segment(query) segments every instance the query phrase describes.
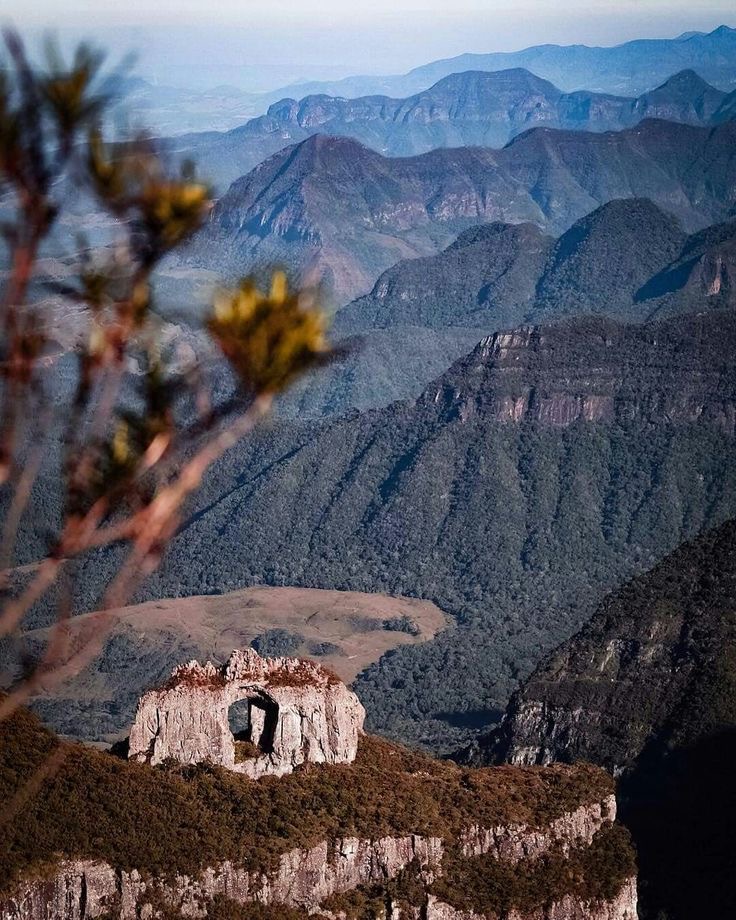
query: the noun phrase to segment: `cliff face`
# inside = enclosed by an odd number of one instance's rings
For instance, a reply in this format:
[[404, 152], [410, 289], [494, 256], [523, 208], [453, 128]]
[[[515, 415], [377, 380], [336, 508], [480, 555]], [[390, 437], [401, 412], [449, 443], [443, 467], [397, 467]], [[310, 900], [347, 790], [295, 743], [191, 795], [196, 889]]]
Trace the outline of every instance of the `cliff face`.
[[736, 336], [736, 323], [689, 316], [671, 325], [624, 326], [609, 320], [586, 318], [553, 326], [528, 326], [486, 337], [466, 359], [460, 361], [424, 393], [423, 400], [436, 406], [439, 411], [466, 420], [478, 415], [509, 423], [533, 420], [550, 427], [566, 427], [578, 420], [610, 423], [667, 419], [673, 425], [705, 420], [731, 435], [736, 431], [736, 378], [716, 356], [723, 336]]
[[[141, 698], [129, 738], [129, 758], [154, 765], [172, 759], [184, 764], [210, 762], [255, 778], [266, 775], [284, 775], [303, 763], [349, 763], [354, 761], [365, 715], [362, 705], [340, 680], [319, 665], [295, 658], [262, 659], [253, 649], [234, 651], [226, 665], [219, 669], [210, 663], [202, 667], [195, 661], [175, 669], [167, 688], [149, 691]], [[228, 718], [232, 706], [244, 702], [248, 708], [241, 742], [248, 745], [243, 756]]]
[[[585, 901], [568, 896], [561, 900], [530, 911], [512, 910], [504, 914], [504, 920], [637, 920], [637, 888], [635, 879], [629, 879], [615, 897], [609, 901]], [[417, 915], [417, 920], [485, 920], [488, 916], [471, 911], [459, 910], [430, 896], [424, 913]]]
[[[113, 914], [119, 920], [155, 917], [164, 904], [187, 918], [207, 917], [207, 904], [219, 895], [240, 904], [284, 905], [323, 915], [323, 902], [356, 889], [384, 885], [412, 866], [425, 893], [418, 902], [386, 907], [386, 920], [400, 916], [399, 909], [420, 920], [483, 920], [491, 914], [459, 911], [430, 893], [432, 881], [442, 875], [444, 853], [449, 842], [437, 837], [410, 836], [373, 839], [341, 838], [306, 849], [300, 848], [284, 853], [273, 873], [249, 872], [228, 861], [206, 870], [197, 878], [181, 875], [165, 881], [135, 870], [124, 871], [98, 861], [80, 860], [62, 862], [53, 875], [23, 883], [11, 898], [0, 899], [1, 920], [93, 920]], [[463, 856], [489, 855], [495, 860], [512, 864], [535, 863], [554, 847], [565, 853], [588, 846], [615, 818], [615, 799], [611, 796], [556, 819], [546, 828], [531, 828], [523, 824], [492, 828], [469, 827], [459, 843]], [[626, 877], [611, 900], [586, 900], [569, 894], [533, 910], [513, 910], [504, 916], [520, 920], [636, 920], [636, 881]], [[339, 910], [330, 916], [343, 916]]]
[[736, 620], [736, 524], [732, 521], [682, 547], [655, 568], [608, 597], [585, 628], [555, 652], [537, 669], [513, 698], [501, 730], [492, 740], [493, 759], [524, 764], [585, 759], [619, 772], [633, 768], [643, 753], [653, 745], [663, 749], [687, 745], [723, 725], [736, 724], [736, 687], [731, 670]]
[[698, 915], [721, 920], [735, 916], [736, 896], [733, 868], [736, 851], [733, 836], [736, 808], [733, 792], [733, 765], [736, 754], [736, 521], [731, 521], [682, 546], [651, 570], [608, 597], [584, 628], [547, 658], [513, 696], [501, 728], [470, 751], [470, 763], [505, 762], [520, 764], [585, 761], [601, 764], [619, 774], [622, 816], [635, 837], [642, 877], [642, 917], [687, 920]]
[[186, 917], [207, 917], [207, 901], [219, 895], [241, 904], [256, 902], [261, 904], [294, 906], [316, 911], [321, 901], [328, 896], [392, 877], [414, 860], [419, 860], [429, 874], [440, 865], [442, 854], [442, 840], [413, 837], [386, 838], [373, 841], [345, 838], [311, 848], [290, 851], [281, 858], [278, 870], [271, 874], [251, 873], [228, 862], [204, 871], [198, 879], [180, 875], [168, 885], [142, 876], [138, 871], [124, 872], [103, 863], [91, 861], [72, 861], [64, 863], [52, 878], [27, 884], [2, 906], [2, 920], [92, 920], [105, 916], [111, 908], [119, 910], [118, 920], [134, 920], [142, 916], [153, 916], [153, 905], [163, 901]]

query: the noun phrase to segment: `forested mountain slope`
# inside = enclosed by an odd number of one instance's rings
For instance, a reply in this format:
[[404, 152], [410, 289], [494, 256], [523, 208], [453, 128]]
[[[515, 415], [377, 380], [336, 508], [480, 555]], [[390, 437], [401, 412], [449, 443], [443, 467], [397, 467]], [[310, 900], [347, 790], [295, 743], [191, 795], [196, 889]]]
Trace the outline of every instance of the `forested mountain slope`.
[[624, 773], [621, 790], [627, 820], [636, 833], [645, 883], [642, 888], [646, 917], [666, 916], [677, 920], [699, 916], [730, 918], [736, 908], [736, 889], [733, 878], [733, 824], [735, 812], [731, 770], [736, 749], [736, 522], [732, 520], [684, 545], [651, 570], [608, 596], [582, 630], [543, 661], [512, 699], [502, 728], [473, 751], [473, 762], [548, 763], [552, 761], [590, 761]]
[[308, 276], [322, 276], [334, 292], [338, 305], [371, 289], [380, 273], [401, 259], [434, 253], [448, 245], [464, 228], [493, 221], [532, 222], [557, 234], [600, 205], [616, 198], [646, 197], [679, 219], [690, 232], [733, 217], [736, 200], [732, 180], [736, 162], [736, 122], [707, 129], [649, 119], [628, 131], [601, 134], [540, 129], [529, 131], [501, 150], [486, 148], [441, 149], [413, 158], [387, 158], [348, 139], [316, 136], [273, 156], [234, 184], [219, 201], [211, 221], [179, 259], [185, 266], [239, 272], [243, 266], [283, 261]]
[[[545, 652], [577, 630], [606, 590], [653, 564], [687, 537], [736, 514], [736, 466], [733, 461], [736, 408], [736, 313], [712, 314], [629, 328], [601, 318], [524, 329], [487, 340], [427, 389], [420, 399], [322, 424], [270, 426], [225, 459], [207, 480], [199, 503], [146, 592], [148, 598], [229, 590], [255, 581], [425, 596], [456, 617], [458, 626], [422, 647], [399, 650], [363, 675], [357, 684], [375, 728], [438, 747], [451, 746], [456, 725], [475, 719], [485, 723]], [[81, 579], [84, 604], [94, 609], [97, 583], [114, 560], [112, 554], [90, 559]]]
[[[673, 273], [683, 259], [691, 265], [698, 259], [718, 260], [715, 247], [728, 247], [736, 237], [736, 221], [688, 237], [679, 221], [649, 200], [633, 198], [610, 201], [579, 220], [556, 240], [532, 224], [489, 224], [467, 230], [443, 252], [420, 259], [403, 260], [380, 276], [371, 293], [340, 309], [334, 327], [339, 334], [417, 324], [438, 328], [485, 325], [489, 332], [522, 323], [586, 313], [601, 313], [619, 318], [645, 321], [662, 306], [656, 298], [666, 289], [673, 291], [682, 272]], [[690, 289], [686, 306], [693, 311], [709, 308], [708, 287], [704, 290]], [[729, 306], [719, 297], [717, 307]], [[734, 271], [729, 259], [725, 271]]]

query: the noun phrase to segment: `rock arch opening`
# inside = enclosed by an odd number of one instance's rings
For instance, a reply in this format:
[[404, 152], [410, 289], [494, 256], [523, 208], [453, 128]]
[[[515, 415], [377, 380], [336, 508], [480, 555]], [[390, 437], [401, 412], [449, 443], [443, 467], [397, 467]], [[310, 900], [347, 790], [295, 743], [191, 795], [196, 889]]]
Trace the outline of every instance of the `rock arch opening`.
[[255, 694], [232, 702], [228, 710], [228, 722], [236, 747], [236, 761], [273, 753], [275, 735], [278, 719], [278, 705], [265, 695]]
[[228, 719], [229, 727], [236, 741], [250, 741], [251, 720], [250, 719], [250, 701], [246, 698], [237, 701], [230, 706], [228, 712]]

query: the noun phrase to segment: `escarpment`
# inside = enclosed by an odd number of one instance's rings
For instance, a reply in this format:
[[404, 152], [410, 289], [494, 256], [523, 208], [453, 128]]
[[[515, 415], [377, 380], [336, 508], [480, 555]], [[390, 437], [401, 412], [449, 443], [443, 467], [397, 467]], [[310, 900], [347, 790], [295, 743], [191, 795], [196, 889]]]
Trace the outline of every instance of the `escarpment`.
[[631, 829], [638, 852], [642, 883], [641, 917], [683, 920], [701, 916], [721, 920], [733, 917], [736, 910], [733, 827], [736, 820], [736, 804], [733, 794], [733, 764], [736, 753], [736, 521], [732, 520], [681, 546], [653, 569], [611, 594], [581, 631], [546, 658], [513, 696], [501, 728], [472, 748], [466, 760], [473, 763], [506, 762], [521, 764], [585, 761], [599, 763], [618, 774], [622, 821]]
[[703, 421], [732, 435], [736, 429], [736, 377], [731, 359], [721, 349], [724, 335], [729, 340], [736, 332], [736, 323], [726, 314], [688, 316], [672, 322], [639, 326], [625, 325], [603, 318], [579, 318], [572, 322], [546, 326], [530, 325], [488, 336], [468, 355], [426, 390], [422, 400], [437, 406], [439, 410], [465, 420], [477, 415], [506, 423], [534, 421], [551, 428], [565, 428], [577, 421], [626, 424], [634, 421], [682, 424]]
[[[9, 721], [7, 743], [0, 750], [0, 793], [12, 802], [50, 758], [56, 767], [21, 807], [22, 818], [12, 823], [0, 854], [0, 917], [4, 920], [125, 920], [175, 916], [203, 918], [237, 906], [236, 916], [268, 916], [353, 918], [357, 907], [379, 920], [514, 917], [518, 920], [552, 920], [564, 916], [614, 920], [634, 920], [636, 913], [635, 867], [628, 836], [615, 822], [616, 804], [609, 775], [589, 766], [471, 770], [430, 758], [360, 733], [362, 708], [336, 678], [307, 662], [236, 652], [223, 668], [190, 664], [176, 670], [168, 687], [143, 697], [131, 738], [130, 761], [58, 740], [24, 710]], [[251, 762], [264, 766], [242, 771], [229, 758], [231, 747], [224, 743], [228, 699], [247, 700], [254, 732], [263, 730], [256, 713], [266, 693], [277, 708], [272, 722], [289, 738], [288, 721], [299, 712], [302, 760], [270, 760], [259, 752]], [[464, 881], [467, 874], [506, 880], [499, 886], [476, 885], [478, 898]], [[334, 719], [313, 716], [317, 699], [335, 707]], [[150, 735], [153, 723], [166, 730]]]

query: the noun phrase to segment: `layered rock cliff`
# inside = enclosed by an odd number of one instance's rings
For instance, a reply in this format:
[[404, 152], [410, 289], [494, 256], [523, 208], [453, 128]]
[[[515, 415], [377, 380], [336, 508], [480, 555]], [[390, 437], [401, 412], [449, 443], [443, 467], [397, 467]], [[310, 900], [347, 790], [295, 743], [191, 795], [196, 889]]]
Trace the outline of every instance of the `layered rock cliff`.
[[[635, 920], [635, 866], [628, 836], [616, 822], [610, 777], [591, 767], [462, 769], [363, 735], [354, 763], [305, 765], [291, 774], [256, 780], [210, 764], [150, 767], [55, 739], [25, 711], [10, 719], [0, 752], [0, 793], [15, 811], [0, 846], [0, 919], [8, 920], [129, 920], [182, 917], [354, 917], [356, 908], [377, 919], [443, 917], [442, 910], [461, 909], [490, 920], [510, 912], [521, 920], [559, 917], [564, 909], [604, 920]], [[43, 771], [43, 783], [32, 782]]]
[[627, 326], [603, 319], [583, 318], [550, 326], [527, 326], [486, 337], [466, 359], [460, 361], [424, 393], [422, 400], [434, 404], [439, 411], [466, 420], [478, 414], [506, 424], [533, 420], [545, 426], [566, 427], [577, 421], [630, 423], [635, 420], [648, 422], [663, 419], [674, 425], [704, 420], [732, 436], [736, 428], [736, 376], [718, 355], [723, 337], [736, 337], [736, 323], [730, 318], [693, 316], [671, 324]]

